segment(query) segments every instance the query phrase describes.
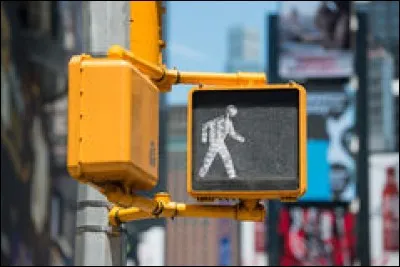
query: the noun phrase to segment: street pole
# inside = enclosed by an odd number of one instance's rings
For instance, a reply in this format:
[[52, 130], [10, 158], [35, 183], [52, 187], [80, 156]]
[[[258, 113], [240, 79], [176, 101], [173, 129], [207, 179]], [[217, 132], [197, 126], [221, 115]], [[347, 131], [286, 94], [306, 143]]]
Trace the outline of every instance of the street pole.
[[[278, 223], [279, 213], [281, 207], [281, 203], [276, 200], [268, 200], [267, 216], [265, 222], [265, 226], [267, 230], [266, 237], [266, 246], [265, 246], [269, 253], [268, 258], [268, 265], [273, 266], [278, 266], [280, 262], [279, 260], [280, 256], [280, 240], [277, 231], [278, 227]], [[279, 19], [278, 15], [274, 14], [268, 14], [266, 18], [266, 29], [268, 29], [268, 49], [266, 54], [268, 55], [268, 69], [266, 70], [269, 83], [277, 83], [281, 82], [278, 71], [279, 39], [279, 24], [278, 26]]]
[[369, 207], [370, 203], [369, 188], [369, 164], [368, 160], [369, 154], [368, 140], [369, 136], [368, 132], [369, 128], [368, 121], [369, 116], [368, 113], [368, 57], [367, 49], [368, 23], [367, 13], [362, 12], [357, 12], [358, 28], [356, 38], [356, 57], [355, 68], [358, 79], [357, 102], [356, 118], [357, 122], [357, 128], [359, 139], [359, 149], [357, 157], [357, 194], [360, 201], [360, 206], [357, 218], [357, 255], [360, 261], [361, 266], [371, 266], [370, 239], [370, 220]]
[[[78, 190], [77, 221], [75, 247], [75, 254], [74, 265], [87, 266], [97, 265], [100, 266], [122, 266], [126, 265], [126, 235], [122, 227], [116, 228], [110, 227], [108, 220], [109, 204], [105, 196], [92, 187], [84, 184], [79, 184]], [[129, 1], [83, 1], [83, 35], [84, 37], [83, 52], [94, 55], [100, 55], [105, 54], [111, 45], [117, 44], [129, 49], [129, 20], [130, 14]]]

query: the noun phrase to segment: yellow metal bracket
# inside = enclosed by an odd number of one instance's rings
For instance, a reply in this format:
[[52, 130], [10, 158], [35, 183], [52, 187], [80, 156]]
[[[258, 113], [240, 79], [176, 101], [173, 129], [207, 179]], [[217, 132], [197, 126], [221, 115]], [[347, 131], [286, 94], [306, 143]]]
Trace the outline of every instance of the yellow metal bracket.
[[192, 84], [215, 85], [222, 85], [227, 86], [232, 85], [247, 86], [250, 84], [254, 85], [266, 83], [266, 77], [264, 73], [252, 73], [244, 72], [230, 73], [186, 72], [182, 72], [175, 69], [170, 70], [163, 66], [159, 66], [137, 57], [131, 52], [118, 45], [114, 45], [109, 48], [108, 53], [108, 58], [115, 58], [127, 60], [129, 61], [145, 74], [151, 78], [162, 92], [170, 92], [173, 84]]
[[257, 200], [241, 200], [238, 204], [232, 205], [193, 204], [188, 204], [172, 202], [168, 193], [159, 193], [152, 199], [136, 195], [125, 194], [120, 188], [113, 186], [108, 186], [104, 188], [103, 192], [111, 202], [118, 204], [109, 211], [109, 223], [116, 226], [121, 223], [137, 220], [156, 218], [194, 217], [223, 218], [227, 218], [244, 221], [263, 221], [265, 216], [265, 207]]

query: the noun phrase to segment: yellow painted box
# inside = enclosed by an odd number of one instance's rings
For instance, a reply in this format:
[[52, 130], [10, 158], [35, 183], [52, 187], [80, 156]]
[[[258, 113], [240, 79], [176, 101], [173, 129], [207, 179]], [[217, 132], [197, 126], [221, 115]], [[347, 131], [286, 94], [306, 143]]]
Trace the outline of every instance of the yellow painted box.
[[121, 59], [95, 58], [85, 55], [72, 57], [69, 63], [68, 122], [68, 146], [67, 165], [70, 175], [82, 182], [103, 185], [109, 183], [119, 184], [128, 190], [150, 190], [158, 183], [158, 133], [159, 121], [158, 104], [159, 94], [157, 88], [148, 77], [144, 75], [129, 62]]

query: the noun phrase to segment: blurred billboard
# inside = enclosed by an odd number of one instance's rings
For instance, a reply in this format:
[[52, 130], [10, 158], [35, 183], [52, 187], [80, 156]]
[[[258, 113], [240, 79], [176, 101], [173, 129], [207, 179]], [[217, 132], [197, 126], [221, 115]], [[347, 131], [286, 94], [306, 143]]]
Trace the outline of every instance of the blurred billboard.
[[344, 205], [335, 204], [315, 205], [290, 204], [281, 208], [278, 223], [278, 233], [280, 241], [280, 266], [353, 266], [355, 259], [355, 248], [356, 242], [355, 215], [349, 212], [348, 208]]
[[307, 169], [308, 173], [308, 187], [306, 193], [300, 200], [303, 201], [315, 201], [320, 202], [339, 201], [350, 202], [355, 198], [356, 192], [356, 159], [353, 151], [356, 149], [355, 121], [355, 107], [356, 103], [355, 94], [355, 90], [347, 83], [331, 80], [329, 82], [321, 80], [306, 84], [307, 92], [308, 139], [307, 146], [308, 165]]
[[350, 19], [351, 9], [351, 1], [282, 1], [281, 8], [279, 12], [279, 74], [281, 78], [286, 79], [332, 78], [338, 78], [349, 77], [353, 71], [353, 53], [351, 49]]
[[376, 266], [399, 266], [399, 153], [376, 153], [369, 156], [370, 170], [369, 184], [370, 206], [369, 210], [370, 216], [370, 225], [371, 245], [370, 249], [371, 257], [371, 265]]

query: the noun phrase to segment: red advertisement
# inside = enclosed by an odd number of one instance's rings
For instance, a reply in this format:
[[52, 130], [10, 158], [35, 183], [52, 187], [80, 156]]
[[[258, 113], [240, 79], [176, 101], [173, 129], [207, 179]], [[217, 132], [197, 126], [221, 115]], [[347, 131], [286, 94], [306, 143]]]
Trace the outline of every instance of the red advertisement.
[[395, 169], [392, 167], [388, 167], [386, 171], [386, 179], [384, 187], [382, 194], [383, 228], [383, 243], [384, 251], [399, 251], [399, 192], [395, 178]]
[[351, 213], [343, 206], [337, 206], [315, 207], [300, 205], [290, 205], [281, 209], [278, 226], [278, 231], [281, 241], [280, 265], [285, 266], [311, 266], [315, 265], [322, 266], [338, 266], [353, 265], [355, 258], [355, 240], [356, 236], [355, 227], [355, 216]]
[[399, 175], [399, 159], [398, 152], [393, 153], [377, 153], [370, 155], [369, 195], [370, 197], [370, 235], [371, 239], [370, 243], [371, 263], [372, 266], [399, 266]]

